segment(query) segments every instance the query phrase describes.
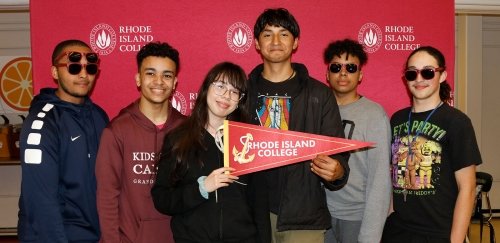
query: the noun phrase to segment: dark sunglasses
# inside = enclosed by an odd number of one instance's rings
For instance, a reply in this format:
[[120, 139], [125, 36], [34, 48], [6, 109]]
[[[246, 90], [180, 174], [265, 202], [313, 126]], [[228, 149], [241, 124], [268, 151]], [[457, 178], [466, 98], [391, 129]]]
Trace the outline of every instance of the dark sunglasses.
[[359, 67], [355, 64], [351, 64], [353, 63], [346, 64], [332, 63], [329, 67], [329, 71], [333, 73], [339, 73], [344, 65], [348, 73], [353, 73], [357, 72], [358, 68]]
[[429, 68], [417, 69], [409, 69], [405, 71], [404, 76], [407, 81], [413, 81], [417, 79], [419, 73], [425, 80], [429, 80], [434, 78], [435, 76], [435, 72], [443, 71], [445, 69], [441, 67], [437, 68], [433, 68], [427, 67]]
[[[73, 75], [78, 75], [81, 71], [83, 67], [89, 75], [93, 75], [97, 74], [98, 70], [98, 63], [99, 59], [97, 53], [90, 53], [70, 52], [66, 52], [61, 54], [57, 59], [56, 57], [56, 62], [63, 57], [67, 55], [69, 63], [60, 63], [55, 66], [60, 67], [66, 66], [69, 73]], [[80, 64], [83, 55], [85, 55], [88, 64]]]

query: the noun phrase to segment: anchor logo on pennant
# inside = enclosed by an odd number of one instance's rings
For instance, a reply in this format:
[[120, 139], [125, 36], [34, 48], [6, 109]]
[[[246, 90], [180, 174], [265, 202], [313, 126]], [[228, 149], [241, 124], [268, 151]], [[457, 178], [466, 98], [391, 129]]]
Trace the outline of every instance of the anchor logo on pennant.
[[252, 134], [248, 133], [246, 135], [241, 137], [240, 139], [240, 143], [244, 145], [243, 146], [242, 151], [238, 151], [234, 145], [232, 153], [234, 157], [234, 161], [239, 163], [241, 164], [250, 162], [254, 160], [255, 154], [249, 155], [248, 157], [246, 156], [249, 151], [249, 142], [253, 141], [253, 138]]

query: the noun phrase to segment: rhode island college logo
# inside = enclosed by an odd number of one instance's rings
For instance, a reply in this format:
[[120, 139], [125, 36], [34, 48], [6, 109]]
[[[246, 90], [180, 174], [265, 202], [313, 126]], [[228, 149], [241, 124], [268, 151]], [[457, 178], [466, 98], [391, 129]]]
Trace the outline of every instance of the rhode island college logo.
[[171, 105], [181, 113], [184, 115], [186, 115], [187, 107], [187, 103], [185, 98], [179, 91], [175, 91], [174, 95], [172, 97], [171, 101]]
[[248, 155], [249, 151], [250, 150], [249, 145], [253, 140], [253, 135], [250, 133], [246, 133], [246, 135], [240, 137], [240, 143], [242, 144], [242, 148], [240, 152], [234, 145], [233, 148], [232, 153], [234, 157], [234, 161], [235, 161], [241, 164], [248, 163], [253, 161], [255, 157], [255, 154], [252, 154]]
[[104, 23], [100, 23], [95, 26], [91, 31], [90, 36], [90, 43], [92, 50], [100, 55], [107, 55], [111, 53], [114, 49], [116, 45], [116, 34], [113, 28], [109, 25]]
[[372, 23], [365, 23], [360, 29], [358, 33], [358, 42], [364, 46], [365, 51], [369, 53], [373, 53], [377, 51], [380, 47], [382, 43], [382, 34], [381, 30], [376, 24]]
[[251, 30], [248, 25], [242, 22], [236, 22], [229, 27], [227, 32], [226, 39], [228, 46], [232, 51], [236, 53], [241, 54], [247, 51], [251, 47], [253, 39], [253, 35]]

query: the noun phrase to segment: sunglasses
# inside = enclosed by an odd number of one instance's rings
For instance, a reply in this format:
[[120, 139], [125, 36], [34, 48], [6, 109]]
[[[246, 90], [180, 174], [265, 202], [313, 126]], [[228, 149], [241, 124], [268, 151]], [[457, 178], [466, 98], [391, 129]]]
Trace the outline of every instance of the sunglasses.
[[351, 63], [347, 64], [333, 63], [329, 65], [329, 71], [333, 73], [339, 73], [341, 70], [344, 65], [348, 73], [353, 73], [357, 72], [358, 69], [358, 65]]
[[[69, 73], [73, 75], [78, 75], [81, 71], [83, 67], [89, 75], [93, 75], [97, 74], [98, 70], [98, 63], [99, 59], [97, 53], [90, 53], [70, 52], [63, 52], [57, 59], [56, 57], [56, 62], [62, 58], [67, 55], [69, 63], [60, 63], [55, 66], [60, 67], [66, 66]], [[83, 55], [85, 55], [88, 64], [80, 64]]]
[[417, 78], [419, 73], [425, 80], [429, 80], [434, 78], [435, 74], [435, 72], [442, 71], [445, 69], [442, 67], [437, 68], [433, 68], [427, 67], [429, 68], [417, 69], [409, 69], [405, 71], [404, 76], [407, 81], [415, 81]]

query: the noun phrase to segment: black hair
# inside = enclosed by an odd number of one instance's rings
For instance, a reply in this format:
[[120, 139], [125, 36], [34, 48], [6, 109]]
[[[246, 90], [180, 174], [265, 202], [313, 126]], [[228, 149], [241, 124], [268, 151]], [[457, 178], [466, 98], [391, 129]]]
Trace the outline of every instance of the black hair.
[[178, 71], [180, 66], [179, 59], [179, 52], [167, 43], [165, 42], [150, 42], [142, 47], [137, 54], [136, 58], [137, 60], [137, 65], [139, 72], [141, 66], [144, 59], [150, 56], [161, 57], [166, 57], [172, 60], [176, 65], [176, 75]]
[[52, 61], [52, 65], [56, 65], [57, 60], [56, 60], [62, 53], [65, 48], [69, 46], [79, 46], [86, 47], [90, 49], [91, 49], [88, 44], [80, 40], [72, 39], [68, 39], [70, 40], [66, 40], [62, 41], [56, 45], [53, 51], [51, 61]]
[[327, 47], [324, 52], [324, 61], [327, 65], [335, 56], [339, 57], [345, 53], [352, 56], [357, 57], [359, 60], [361, 68], [367, 63], [368, 59], [367, 54], [364, 50], [362, 45], [355, 41], [347, 38], [342, 40], [338, 40], [330, 43]]
[[275, 9], [267, 9], [258, 17], [254, 26], [254, 38], [258, 38], [260, 34], [265, 28], [266, 25], [278, 27], [282, 27], [291, 32], [295, 39], [300, 36], [300, 29], [298, 24], [296, 20], [292, 14], [288, 10], [284, 8], [277, 8]]

